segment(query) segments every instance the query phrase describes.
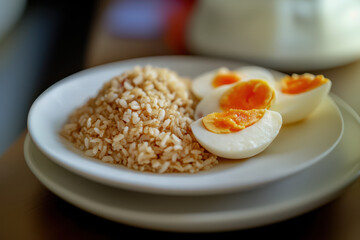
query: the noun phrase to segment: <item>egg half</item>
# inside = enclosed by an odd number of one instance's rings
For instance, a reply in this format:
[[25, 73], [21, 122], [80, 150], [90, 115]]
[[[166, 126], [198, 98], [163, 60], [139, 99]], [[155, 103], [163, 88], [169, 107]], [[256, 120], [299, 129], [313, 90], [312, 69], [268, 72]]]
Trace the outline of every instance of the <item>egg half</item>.
[[331, 81], [322, 75], [314, 75], [307, 73], [301, 75], [293, 74], [291, 76], [285, 75], [276, 83], [275, 87], [276, 95], [276, 99], [270, 110], [279, 112], [282, 116], [284, 125], [300, 121], [307, 117], [319, 106], [321, 102], [328, 94], [331, 88]]
[[282, 125], [282, 119], [280, 113], [264, 109], [240, 110], [231, 110], [219, 113], [213, 113], [199, 119], [191, 124], [191, 128], [194, 135], [198, 142], [208, 151], [220, 157], [231, 159], [237, 159], [248, 158], [258, 154], [266, 149], [279, 133]]
[[211, 113], [216, 112], [221, 112], [226, 111], [230, 109], [240, 109], [244, 110], [259, 109], [269, 109], [275, 100], [275, 91], [266, 81], [258, 79], [253, 79], [246, 81], [240, 81], [234, 84], [222, 86], [217, 88], [213, 90], [204, 97], [198, 104], [195, 110], [195, 119], [198, 119]]
[[240, 81], [247, 81], [251, 79], [262, 79], [266, 81], [271, 85], [275, 85], [275, 81], [271, 72], [267, 69], [255, 66], [245, 66], [236, 69], [232, 71], [227, 68], [221, 68], [202, 74], [194, 79], [192, 85], [192, 91], [196, 97], [200, 99], [204, 98], [208, 93], [217, 88], [226, 85], [233, 84]]

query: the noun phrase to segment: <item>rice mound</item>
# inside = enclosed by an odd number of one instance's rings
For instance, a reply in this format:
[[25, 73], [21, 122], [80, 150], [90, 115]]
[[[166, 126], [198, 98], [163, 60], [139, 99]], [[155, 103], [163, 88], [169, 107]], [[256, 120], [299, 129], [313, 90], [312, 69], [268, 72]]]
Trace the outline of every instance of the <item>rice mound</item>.
[[204, 149], [196, 140], [191, 131], [190, 125], [193, 121], [194, 107], [195, 103], [190, 91], [190, 82], [186, 79], [181, 78], [174, 72], [164, 68], [147, 67], [138, 67], [113, 78], [104, 84], [96, 97], [89, 99], [85, 105], [75, 110], [69, 117], [68, 121], [63, 127], [60, 134], [81, 150], [88, 156], [96, 158], [108, 163], [121, 164], [133, 169], [141, 171], [147, 171], [160, 173], [183, 172], [193, 173], [210, 168], [218, 163], [217, 157]]

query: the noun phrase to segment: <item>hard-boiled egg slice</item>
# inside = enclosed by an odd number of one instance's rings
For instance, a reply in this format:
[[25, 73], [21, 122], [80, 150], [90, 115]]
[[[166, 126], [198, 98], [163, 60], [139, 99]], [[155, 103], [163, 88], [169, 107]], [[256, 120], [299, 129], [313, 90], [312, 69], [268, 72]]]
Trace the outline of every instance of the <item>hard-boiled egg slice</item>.
[[240, 81], [243, 77], [243, 76], [236, 72], [230, 71], [229, 69], [225, 68], [220, 68], [203, 74], [197, 77], [193, 80], [191, 89], [195, 96], [201, 99], [208, 93], [214, 89], [215, 89], [221, 86], [231, 84]]
[[192, 123], [191, 128], [194, 135], [198, 142], [208, 151], [218, 156], [231, 159], [238, 159], [251, 157], [265, 150], [278, 134], [281, 128], [282, 122], [281, 115], [277, 112], [263, 109], [241, 110], [236, 110], [232, 109], [225, 112], [210, 114]]
[[290, 124], [304, 119], [308, 116], [319, 106], [321, 102], [328, 94], [331, 88], [331, 81], [322, 75], [314, 75], [307, 73], [300, 75], [294, 74], [291, 76], [285, 76], [277, 83], [276, 90], [276, 95], [277, 97], [275, 103], [271, 106], [271, 110], [279, 112], [282, 116], [284, 124]]
[[195, 120], [213, 112], [219, 112], [226, 111], [230, 109], [240, 109], [244, 110], [259, 109], [269, 109], [271, 105], [275, 99], [275, 91], [266, 81], [257, 79], [253, 79], [246, 81], [239, 81], [238, 83], [230, 85], [220, 87], [212, 91], [203, 98], [199, 103], [196, 108], [195, 113]]
[[203, 74], [195, 78], [192, 84], [192, 91], [197, 98], [201, 99], [211, 91], [221, 86], [227, 85], [235, 83], [239, 81], [246, 81], [252, 79], [262, 79], [267, 81], [270, 85], [275, 82], [271, 73], [271, 72], [264, 68], [253, 66], [245, 66], [247, 67], [242, 67], [235, 70], [231, 71], [227, 68], [220, 68]]

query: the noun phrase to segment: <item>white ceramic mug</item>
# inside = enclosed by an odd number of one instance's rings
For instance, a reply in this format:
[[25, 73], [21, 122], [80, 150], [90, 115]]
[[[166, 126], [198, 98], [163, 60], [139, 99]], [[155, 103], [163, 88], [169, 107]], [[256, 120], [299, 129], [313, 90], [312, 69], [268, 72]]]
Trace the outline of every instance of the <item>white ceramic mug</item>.
[[187, 34], [187, 44], [192, 52], [200, 54], [235, 58], [282, 70], [309, 70], [327, 68], [345, 64], [360, 58], [360, 0], [226, 0], [222, 1], [216, 0], [200, 0], [195, 7], [191, 18]]

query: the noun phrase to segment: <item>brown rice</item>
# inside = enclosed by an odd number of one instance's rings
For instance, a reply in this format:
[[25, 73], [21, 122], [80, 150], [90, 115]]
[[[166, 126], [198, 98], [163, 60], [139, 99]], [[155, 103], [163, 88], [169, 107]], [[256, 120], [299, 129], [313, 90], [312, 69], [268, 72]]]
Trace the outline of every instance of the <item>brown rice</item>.
[[193, 121], [194, 101], [189, 89], [189, 81], [180, 77], [174, 72], [166, 69], [147, 66], [142, 68], [138, 67], [113, 78], [104, 84], [96, 97], [89, 99], [87, 103], [73, 112], [61, 131], [61, 135], [71, 142], [88, 156], [96, 158], [108, 163], [122, 164], [130, 168], [141, 171], [148, 171], [161, 173], [170, 172], [187, 172], [192, 173], [211, 168], [218, 162], [216, 156], [209, 153], [199, 145], [192, 134], [190, 125]]

